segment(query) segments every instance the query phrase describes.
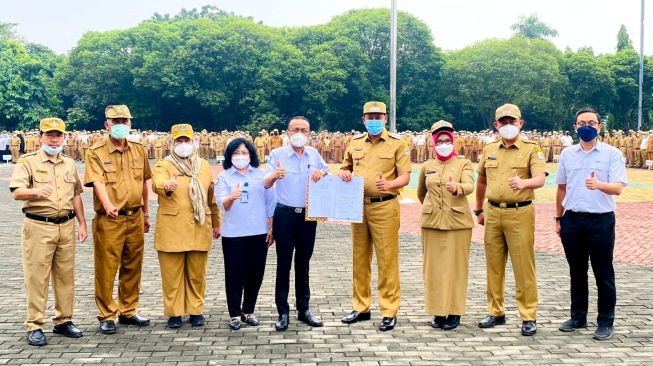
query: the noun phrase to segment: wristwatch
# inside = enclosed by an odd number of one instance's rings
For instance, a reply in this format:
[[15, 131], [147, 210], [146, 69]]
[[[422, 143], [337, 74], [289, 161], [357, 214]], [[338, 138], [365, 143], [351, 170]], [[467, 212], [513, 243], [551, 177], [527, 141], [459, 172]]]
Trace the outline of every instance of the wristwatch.
[[473, 210], [473, 211], [475, 215], [475, 216], [479, 216], [480, 214], [484, 212], [484, 210], [482, 209], [478, 210]]

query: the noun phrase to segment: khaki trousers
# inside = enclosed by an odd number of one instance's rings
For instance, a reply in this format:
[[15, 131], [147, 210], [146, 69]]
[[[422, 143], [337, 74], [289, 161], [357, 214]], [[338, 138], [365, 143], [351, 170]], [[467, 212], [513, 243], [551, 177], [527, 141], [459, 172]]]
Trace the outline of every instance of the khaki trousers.
[[487, 284], [487, 303], [489, 314], [493, 316], [504, 315], [505, 270], [508, 254], [510, 256], [514, 274], [516, 290], [516, 300], [519, 312], [523, 321], [536, 320], [538, 296], [535, 268], [534, 249], [534, 227], [535, 213], [533, 204], [524, 207], [504, 209], [495, 207], [486, 203], [485, 208], [485, 233], [484, 237], [485, 245]]
[[166, 252], [158, 251], [162, 282], [164, 306], [164, 316], [170, 317], [188, 315], [186, 314], [197, 315], [202, 314], [204, 309], [208, 252], [204, 251]]
[[43, 329], [45, 323], [44, 316], [47, 303], [50, 278], [51, 276], [55, 302], [55, 316], [52, 322], [57, 325], [70, 321], [73, 315], [74, 302], [75, 240], [75, 228], [74, 219], [62, 224], [46, 223], [25, 218], [23, 222], [21, 238], [23, 266], [27, 303], [27, 318], [24, 324], [27, 331]]
[[[95, 299], [99, 312], [98, 321], [115, 320], [117, 312], [124, 316], [129, 317], [137, 314], [139, 296], [144, 244], [144, 226], [142, 210], [135, 214], [131, 216], [119, 216], [115, 219], [109, 219], [105, 214], [96, 214], [93, 224], [95, 282]], [[118, 271], [118, 302], [114, 301], [113, 292], [115, 277]]]
[[422, 228], [421, 234], [423, 261], [423, 273], [425, 293], [425, 303], [426, 313], [435, 316], [461, 315], [465, 314], [468, 281], [469, 257], [472, 233], [472, 229], [452, 230], [442, 230]]
[[256, 149], [260, 164], [265, 162], [265, 148], [263, 147], [257, 147]]
[[371, 292], [371, 270], [372, 252], [376, 250], [376, 255], [378, 270], [378, 294], [381, 313], [383, 317], [395, 317], [398, 311], [400, 303], [399, 251], [398, 244], [398, 232], [400, 224], [399, 205], [398, 198], [388, 201], [364, 204], [364, 212], [363, 223], [352, 223], [353, 277], [353, 309], [360, 312], [368, 312], [372, 303]]

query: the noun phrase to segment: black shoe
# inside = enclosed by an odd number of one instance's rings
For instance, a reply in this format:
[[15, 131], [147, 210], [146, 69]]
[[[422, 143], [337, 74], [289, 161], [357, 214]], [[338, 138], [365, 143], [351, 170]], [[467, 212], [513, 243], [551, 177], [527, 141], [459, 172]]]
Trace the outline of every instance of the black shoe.
[[613, 326], [598, 326], [595, 332], [594, 331], [593, 339], [598, 340], [606, 340], [611, 338], [613, 334], [614, 330]]
[[288, 328], [289, 322], [289, 318], [288, 314], [280, 314], [278, 319], [275, 323], [275, 329], [278, 331], [284, 331]]
[[241, 321], [243, 321], [247, 324], [253, 326], [257, 326], [261, 323], [259, 321], [254, 314], [249, 314], [245, 316], [244, 314], [242, 315], [241, 316]]
[[233, 317], [235, 318], [231, 318], [228, 324], [229, 324], [229, 327], [233, 330], [239, 330], [241, 327], [241, 323], [239, 318], [237, 317]]
[[182, 325], [182, 317], [180, 316], [172, 316], [174, 317], [169, 317], [167, 324], [168, 328], [175, 329], [180, 328]]
[[568, 320], [564, 322], [559, 326], [559, 330], [563, 332], [571, 332], [575, 330], [576, 329], [583, 328], [587, 328], [587, 322], [585, 321], [581, 321], [572, 319], [568, 319]]
[[298, 320], [303, 322], [310, 326], [315, 327], [322, 327], [323, 325], [322, 321], [319, 318], [312, 314], [311, 310], [307, 310], [298, 314]]
[[150, 320], [146, 318], [142, 317], [138, 315], [135, 315], [130, 317], [126, 317], [120, 316], [119, 319], [119, 323], [121, 324], [125, 324], [139, 326], [139, 327], [143, 326], [147, 326], [150, 324]]
[[105, 320], [100, 323], [100, 328], [99, 326], [100, 331], [104, 334], [112, 334], [116, 333], [116, 329], [117, 329], [115, 322], [112, 320]]
[[521, 334], [524, 336], [532, 336], [536, 334], [537, 328], [536, 321], [523, 321], [521, 329]]
[[461, 316], [457, 315], [449, 315], [446, 319], [445, 323], [442, 325], [442, 329], [445, 330], [452, 330], [458, 327], [460, 323]]
[[79, 338], [83, 336], [82, 331], [77, 328], [72, 322], [73, 321], [69, 321], [58, 325], [55, 325], [53, 329], [53, 333], [57, 334], [61, 334], [67, 337], [74, 338]]
[[387, 331], [391, 330], [395, 327], [396, 323], [396, 317], [384, 317], [379, 325], [379, 330], [382, 331]]
[[42, 330], [43, 329], [35, 329], [37, 330], [28, 331], [27, 334], [27, 342], [29, 345], [36, 346], [43, 346], [47, 345], [47, 340], [45, 335]]
[[189, 317], [189, 322], [190, 322], [192, 326], [204, 326], [205, 324], [205, 319], [202, 314], [196, 315], [192, 315], [192, 313]]
[[370, 320], [371, 318], [371, 312], [359, 312], [355, 310], [348, 315], [342, 318], [341, 321], [343, 323], [348, 324], [357, 323], [355, 322]]
[[506, 323], [505, 319], [505, 315], [498, 316], [494, 316], [488, 315], [477, 324], [481, 328], [491, 328], [497, 325], [502, 325]]
[[434, 316], [431, 320], [430, 325], [431, 323], [431, 327], [436, 328], [442, 328], [447, 318], [443, 316]]

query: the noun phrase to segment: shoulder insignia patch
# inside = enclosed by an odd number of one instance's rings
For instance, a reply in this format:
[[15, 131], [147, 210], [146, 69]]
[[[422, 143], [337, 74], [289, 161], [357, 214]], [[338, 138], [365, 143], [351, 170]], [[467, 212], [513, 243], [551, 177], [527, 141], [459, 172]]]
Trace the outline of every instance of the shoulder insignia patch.
[[354, 139], [359, 139], [364, 137], [367, 135], [364, 133], [359, 134], [355, 135], [351, 138]]
[[399, 134], [395, 133], [388, 133], [389, 136], [395, 139], [401, 139], [401, 136]]

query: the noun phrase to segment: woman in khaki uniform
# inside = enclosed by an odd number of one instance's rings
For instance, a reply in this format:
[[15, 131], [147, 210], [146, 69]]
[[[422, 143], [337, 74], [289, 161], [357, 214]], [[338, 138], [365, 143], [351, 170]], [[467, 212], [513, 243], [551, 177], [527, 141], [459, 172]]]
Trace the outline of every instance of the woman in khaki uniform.
[[171, 133], [175, 144], [171, 154], [155, 164], [153, 179], [153, 189], [158, 195], [157, 223], [155, 232], [154, 245], [158, 253], [162, 280], [164, 304], [164, 315], [169, 317], [168, 328], [181, 328], [183, 315], [190, 314], [190, 323], [194, 326], [203, 326], [205, 321], [202, 315], [205, 300], [206, 274], [208, 254], [212, 244], [212, 238], [217, 239], [220, 234], [220, 219], [219, 210], [215, 202], [213, 176], [208, 162], [199, 157], [192, 143], [193, 132], [191, 126], [187, 124], [173, 125]]
[[468, 276], [469, 251], [474, 223], [466, 196], [473, 192], [474, 186], [471, 162], [466, 159], [459, 159], [454, 150], [454, 137], [452, 124], [442, 120], [435, 123], [431, 128], [436, 158], [423, 164], [418, 181], [417, 195], [422, 204], [421, 225], [423, 253], [423, 272], [425, 287], [425, 298], [426, 312], [433, 315], [431, 322], [432, 327], [447, 330], [455, 329], [459, 324], [461, 316], [465, 312]]

